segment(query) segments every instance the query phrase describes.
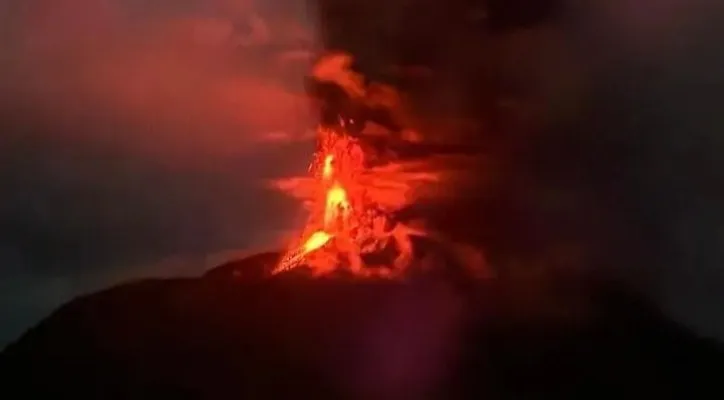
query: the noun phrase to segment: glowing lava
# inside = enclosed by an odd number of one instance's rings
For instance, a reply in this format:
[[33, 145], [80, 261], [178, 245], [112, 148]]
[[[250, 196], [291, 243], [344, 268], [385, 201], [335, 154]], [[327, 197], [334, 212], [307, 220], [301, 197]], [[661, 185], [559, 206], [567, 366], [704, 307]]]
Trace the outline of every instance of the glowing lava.
[[[480, 168], [468, 168], [472, 160], [461, 154], [435, 154], [425, 150], [422, 137], [406, 128], [400, 133], [367, 120], [358, 136], [350, 135], [345, 126], [348, 121], [341, 118], [334, 128], [318, 128], [317, 133], [317, 148], [308, 175], [274, 180], [273, 186], [301, 200], [309, 207], [309, 217], [298, 240], [294, 241], [274, 270], [274, 274], [301, 267], [310, 270], [314, 276], [344, 271], [356, 276], [395, 277], [403, 275], [414, 259], [418, 265], [430, 264], [430, 254], [414, 255], [412, 237], [424, 236], [452, 252], [462, 254], [463, 264], [478, 266], [482, 263], [465, 254], [478, 251], [463, 252], [461, 247], [426, 225], [419, 213], [414, 216], [400, 212], [414, 205], [425, 205], [444, 200], [462, 188], [469, 171], [476, 171]], [[317, 62], [312, 72], [317, 81], [337, 85], [353, 101], [389, 111], [400, 108], [400, 96], [390, 87], [377, 84], [365, 85], [365, 80], [351, 69], [352, 57], [347, 54], [330, 54]], [[400, 150], [421, 145], [423, 155], [400, 154]]]
[[[312, 269], [315, 275], [325, 274], [343, 268], [357, 275], [391, 275], [410, 259], [411, 246], [407, 233], [402, 233], [402, 226], [393, 222], [379, 204], [370, 195], [370, 190], [363, 176], [370, 170], [360, 141], [341, 130], [319, 128], [319, 148], [310, 169], [314, 177], [311, 214], [301, 240], [285, 255], [276, 269], [275, 273], [295, 268], [303, 265]], [[391, 247], [394, 253], [384, 265], [377, 265], [373, 268], [363, 259], [367, 256]]]

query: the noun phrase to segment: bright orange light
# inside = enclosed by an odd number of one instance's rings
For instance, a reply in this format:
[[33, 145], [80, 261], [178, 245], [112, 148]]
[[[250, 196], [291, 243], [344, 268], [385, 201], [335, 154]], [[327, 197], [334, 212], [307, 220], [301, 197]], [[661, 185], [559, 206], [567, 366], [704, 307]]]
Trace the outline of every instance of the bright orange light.
[[327, 180], [331, 178], [333, 173], [333, 168], [332, 163], [334, 160], [334, 156], [332, 155], [328, 155], [324, 158], [323, 177], [323, 178]]
[[327, 192], [325, 212], [324, 223], [325, 228], [330, 228], [333, 223], [341, 219], [343, 223], [348, 217], [350, 210], [350, 206], [347, 197], [346, 191], [339, 184], [335, 184]]
[[305, 255], [316, 250], [320, 248], [326, 244], [333, 236], [323, 231], [317, 231], [312, 234], [309, 239], [305, 242], [303, 247]]

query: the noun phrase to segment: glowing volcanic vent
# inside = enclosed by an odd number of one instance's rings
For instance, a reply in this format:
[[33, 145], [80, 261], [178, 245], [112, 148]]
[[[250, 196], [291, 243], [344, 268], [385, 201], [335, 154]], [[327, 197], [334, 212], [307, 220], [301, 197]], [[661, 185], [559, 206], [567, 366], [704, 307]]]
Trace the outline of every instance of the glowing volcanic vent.
[[[405, 273], [413, 263], [423, 267], [436, 257], [455, 258], [454, 262], [469, 270], [483, 268], [482, 255], [466, 246], [447, 240], [444, 235], [425, 227], [421, 216], [411, 217], [408, 211], [416, 206], [441, 200], [460, 189], [469, 168], [470, 158], [459, 152], [441, 152], [434, 142], [424, 143], [420, 136], [393, 124], [386, 128], [385, 124], [353, 119], [360, 109], [392, 111], [399, 108], [395, 90], [384, 85], [364, 86], [362, 77], [350, 70], [351, 57], [345, 54], [335, 54], [320, 60], [314, 68], [314, 78], [342, 90], [349, 102], [341, 101], [330, 121], [316, 130], [317, 147], [307, 176], [276, 180], [274, 186], [302, 200], [309, 210], [309, 219], [298, 240], [294, 241], [273, 272], [275, 274], [297, 268], [309, 269], [315, 276], [344, 271], [360, 277], [399, 277]], [[436, 243], [425, 248], [445, 248], [433, 255], [436, 251], [416, 252], [417, 243]]]
[[[371, 176], [384, 171], [370, 164], [360, 139], [347, 134], [343, 120], [339, 129], [318, 128], [318, 149], [310, 168], [312, 179], [306, 182], [313, 186], [303, 197], [310, 197], [311, 215], [300, 242], [295, 243], [276, 268], [275, 273], [295, 268], [303, 265], [311, 269], [315, 275], [327, 274], [343, 268], [356, 275], [373, 276], [393, 276], [403, 271], [412, 259], [412, 247], [410, 235], [415, 233], [424, 234], [394, 220], [390, 216], [394, 209], [406, 205], [404, 192], [399, 199], [399, 187], [386, 192], [380, 190], [380, 182], [370, 183]], [[434, 174], [417, 177], [434, 181]]]

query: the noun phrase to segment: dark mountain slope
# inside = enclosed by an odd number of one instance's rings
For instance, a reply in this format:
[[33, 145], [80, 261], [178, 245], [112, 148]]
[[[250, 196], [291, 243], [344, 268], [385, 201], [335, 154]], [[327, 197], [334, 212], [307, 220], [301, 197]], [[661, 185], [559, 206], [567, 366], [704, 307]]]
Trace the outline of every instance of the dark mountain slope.
[[274, 263], [276, 254], [263, 254], [223, 265], [198, 279], [149, 280], [130, 283], [77, 299], [65, 305], [5, 350], [0, 359], [3, 392], [12, 398], [220, 398], [484, 398], [581, 398], [606, 393], [625, 398], [657, 395], [663, 398], [695, 398], [698, 394], [723, 395], [717, 376], [724, 368], [724, 353], [719, 345], [694, 337], [660, 317], [656, 311], [625, 294], [609, 290], [610, 284], [580, 283], [587, 311], [573, 314], [574, 307], [557, 307], [562, 316], [552, 317], [544, 309], [545, 298], [521, 299], [525, 282], [489, 281], [457, 290], [436, 279], [404, 283], [357, 281], [338, 279], [315, 280], [296, 274], [264, 279], [259, 273]]

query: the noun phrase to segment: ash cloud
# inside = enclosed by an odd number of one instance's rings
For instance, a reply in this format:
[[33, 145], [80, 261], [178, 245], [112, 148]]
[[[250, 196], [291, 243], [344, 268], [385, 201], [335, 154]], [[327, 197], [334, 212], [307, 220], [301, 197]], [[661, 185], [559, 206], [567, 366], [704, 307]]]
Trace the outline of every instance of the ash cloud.
[[[360, 15], [379, 15], [380, 25], [354, 25], [355, 37], [340, 34], [358, 21], [336, 23], [330, 40], [350, 47], [352, 54], [368, 59], [359, 67], [378, 71], [384, 63], [400, 60], [432, 64], [433, 87], [421, 102], [421, 125], [434, 126], [433, 115], [458, 113], [479, 123], [463, 140], [481, 142], [492, 161], [475, 172], [492, 177], [459, 197], [438, 219], [458, 230], [463, 240], [477, 235], [494, 264], [505, 264], [494, 251], [514, 260], [509, 264], [536, 263], [560, 247], [561, 258], [577, 259], [579, 250], [587, 254], [584, 261], [571, 262], [571, 269], [592, 270], [621, 279], [659, 305], [668, 315], [703, 335], [724, 338], [724, 321], [716, 310], [724, 303], [720, 288], [724, 283], [722, 235], [724, 225], [721, 152], [722, 106], [724, 59], [722, 55], [724, 8], [717, 0], [623, 0], [492, 0], [450, 3], [448, 8], [433, 2], [388, 2], [389, 7], [378, 7], [373, 1], [358, 5]], [[450, 129], [427, 129], [452, 141], [458, 128], [452, 123]], [[384, 42], [388, 45], [379, 50], [374, 44]]]
[[[709, 0], [621, 1], [592, 1], [570, 4], [571, 16], [578, 20], [563, 26], [582, 58], [587, 58], [589, 79], [596, 80], [588, 104], [593, 111], [587, 121], [588, 134], [596, 134], [589, 145], [590, 153], [610, 162], [605, 182], [609, 208], [615, 209], [628, 242], [606, 259], [616, 271], [652, 297], [668, 315], [703, 335], [724, 339], [724, 321], [715, 310], [724, 304], [724, 297], [716, 288], [724, 284], [722, 237], [724, 230], [723, 194], [714, 183], [722, 180], [724, 168], [719, 155], [724, 148], [720, 132], [724, 127], [720, 110], [724, 76], [723, 37], [724, 7], [718, 2]], [[637, 258], [633, 251], [639, 251], [645, 258]], [[613, 152], [601, 157], [604, 148]]]
[[724, 338], [724, 321], [716, 311], [724, 302], [720, 289], [724, 282], [722, 235], [724, 230], [723, 195], [715, 182], [722, 182], [722, 127], [721, 105], [724, 59], [722, 49], [724, 10], [720, 2], [705, 0], [626, 1], [590, 0], [586, 1], [561, 1], [558, 13], [542, 23], [502, 35], [500, 62], [505, 68], [499, 76], [513, 89], [518, 113], [528, 118], [519, 138], [533, 158], [512, 160], [535, 178], [528, 196], [558, 191], [560, 197], [541, 207], [543, 233], [552, 237], [565, 229], [571, 217], [577, 219], [571, 231], [600, 247], [594, 264], [623, 278], [637, 290], [650, 296], [668, 315], [705, 336]]
[[29, 0], [5, 0], [0, 3], [2, 42], [0, 55], [0, 118], [4, 127], [0, 139], [0, 186], [4, 188], [0, 208], [0, 279], [6, 287], [0, 296], [0, 344], [14, 337], [54, 307], [72, 296], [133, 277], [201, 273], [209, 256], [224, 251], [277, 244], [278, 236], [297, 221], [297, 205], [265, 187], [267, 177], [304, 171], [313, 145], [300, 139], [312, 121], [303, 93], [302, 82], [314, 44], [314, 25], [302, 2], [271, 1], [258, 5], [248, 1]]

